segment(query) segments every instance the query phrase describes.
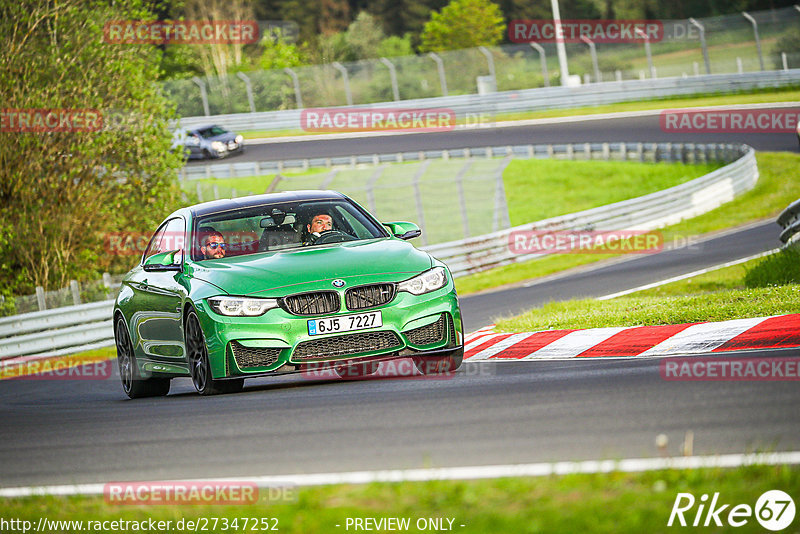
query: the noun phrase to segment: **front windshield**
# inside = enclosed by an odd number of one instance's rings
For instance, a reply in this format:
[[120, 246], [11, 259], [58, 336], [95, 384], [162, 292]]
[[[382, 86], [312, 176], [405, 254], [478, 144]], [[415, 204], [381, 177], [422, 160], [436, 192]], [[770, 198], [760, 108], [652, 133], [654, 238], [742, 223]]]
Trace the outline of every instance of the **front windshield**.
[[354, 204], [346, 200], [314, 200], [273, 203], [199, 217], [194, 224], [192, 243], [192, 259], [198, 261], [265, 252], [272, 252], [344, 242], [374, 239], [388, 236], [382, 226]]
[[213, 126], [208, 128], [200, 130], [198, 133], [204, 138], [209, 138], [213, 137], [227, 133], [227, 130], [221, 127], [217, 126]]

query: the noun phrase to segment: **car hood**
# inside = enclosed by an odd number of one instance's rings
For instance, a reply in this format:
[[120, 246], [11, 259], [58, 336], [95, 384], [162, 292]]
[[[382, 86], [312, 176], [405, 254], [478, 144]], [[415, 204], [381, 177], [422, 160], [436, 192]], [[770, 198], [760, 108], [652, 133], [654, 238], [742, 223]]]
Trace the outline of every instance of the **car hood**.
[[298, 249], [282, 252], [253, 254], [214, 260], [208, 260], [193, 264], [191, 273], [193, 277], [213, 284], [230, 294], [278, 297], [294, 293], [323, 289], [332, 289], [331, 281], [338, 278], [346, 282], [346, 287], [365, 283], [401, 281], [432, 267], [433, 261], [428, 254], [415, 248], [409, 243], [395, 239], [380, 239]]
[[228, 132], [214, 136], [208, 137], [203, 138], [209, 142], [216, 141], [227, 142], [235, 140], [237, 134], [233, 132]]

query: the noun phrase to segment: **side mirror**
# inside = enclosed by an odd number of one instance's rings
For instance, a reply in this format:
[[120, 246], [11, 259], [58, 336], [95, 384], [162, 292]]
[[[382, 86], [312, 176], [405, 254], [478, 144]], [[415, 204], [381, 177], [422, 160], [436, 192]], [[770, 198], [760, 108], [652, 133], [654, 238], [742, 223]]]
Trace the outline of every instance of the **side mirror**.
[[394, 237], [405, 240], [415, 238], [420, 236], [422, 232], [418, 226], [411, 222], [389, 222], [387, 223], [383, 223]]
[[146, 259], [143, 265], [143, 269], [149, 272], [170, 271], [181, 272], [182, 270], [181, 262], [175, 263], [176, 257], [180, 257], [181, 251], [177, 250], [154, 254]]

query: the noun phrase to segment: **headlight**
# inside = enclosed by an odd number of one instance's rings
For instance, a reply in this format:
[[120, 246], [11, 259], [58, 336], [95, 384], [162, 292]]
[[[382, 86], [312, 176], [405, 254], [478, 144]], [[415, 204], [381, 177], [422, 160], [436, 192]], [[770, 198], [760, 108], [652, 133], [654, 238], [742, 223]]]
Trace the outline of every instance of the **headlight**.
[[446, 270], [442, 267], [435, 267], [411, 279], [401, 282], [398, 286], [398, 291], [405, 291], [415, 295], [421, 295], [444, 287], [447, 283]]
[[237, 135], [235, 139], [235, 141], [237, 144], [241, 144], [243, 140], [243, 136], [241, 135]]
[[262, 315], [269, 310], [278, 307], [278, 303], [276, 299], [253, 298], [237, 297], [220, 296], [206, 299], [213, 311], [221, 315], [230, 316], [257, 316]]
[[214, 141], [211, 143], [211, 147], [215, 150], [220, 151], [225, 151], [227, 146], [223, 143], [219, 141]]

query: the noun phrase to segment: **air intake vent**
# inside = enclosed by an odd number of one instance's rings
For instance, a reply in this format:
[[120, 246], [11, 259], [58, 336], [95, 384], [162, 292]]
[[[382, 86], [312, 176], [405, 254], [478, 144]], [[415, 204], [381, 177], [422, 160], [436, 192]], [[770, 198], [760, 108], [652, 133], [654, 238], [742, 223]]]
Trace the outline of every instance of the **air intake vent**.
[[292, 356], [292, 360], [302, 360], [330, 358], [402, 347], [402, 342], [394, 332], [388, 331], [378, 331], [376, 332], [358, 333], [305, 341], [298, 344]]
[[283, 305], [286, 310], [294, 315], [309, 316], [321, 315], [338, 312], [340, 308], [340, 303], [339, 294], [334, 291], [323, 291], [317, 292], [299, 294], [287, 296], [282, 299]]
[[277, 361], [282, 349], [276, 348], [261, 348], [245, 347], [237, 342], [232, 340], [231, 348], [238, 367], [241, 369], [272, 366]]
[[394, 298], [396, 286], [393, 284], [377, 284], [360, 286], [348, 289], [345, 294], [345, 302], [348, 310], [359, 310], [371, 308], [383, 305], [389, 302]]

